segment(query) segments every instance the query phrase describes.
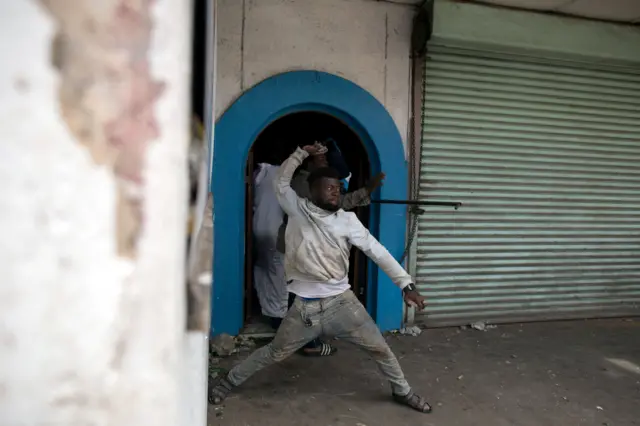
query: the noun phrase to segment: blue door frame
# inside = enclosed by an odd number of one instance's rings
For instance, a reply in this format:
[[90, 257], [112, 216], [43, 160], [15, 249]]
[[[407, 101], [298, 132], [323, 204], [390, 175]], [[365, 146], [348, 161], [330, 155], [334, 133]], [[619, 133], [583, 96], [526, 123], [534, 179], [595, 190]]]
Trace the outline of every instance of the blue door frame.
[[[373, 197], [403, 199], [407, 197], [408, 175], [402, 140], [393, 120], [384, 107], [369, 93], [350, 81], [328, 73], [313, 71], [293, 71], [271, 77], [245, 92], [221, 117], [215, 126], [215, 143], [211, 189], [214, 197], [214, 246], [211, 333], [215, 335], [220, 333], [239, 334], [244, 321], [245, 185], [244, 178], [249, 150], [260, 132], [277, 119], [288, 114], [305, 111], [321, 112], [335, 116], [357, 133], [365, 145], [373, 174], [382, 171], [386, 173], [385, 184]], [[369, 274], [367, 308], [382, 331], [400, 328], [403, 314], [401, 293], [385, 274], [369, 261]], [[398, 259], [404, 250], [406, 228], [406, 210], [404, 206], [384, 204], [371, 207], [370, 231]]]

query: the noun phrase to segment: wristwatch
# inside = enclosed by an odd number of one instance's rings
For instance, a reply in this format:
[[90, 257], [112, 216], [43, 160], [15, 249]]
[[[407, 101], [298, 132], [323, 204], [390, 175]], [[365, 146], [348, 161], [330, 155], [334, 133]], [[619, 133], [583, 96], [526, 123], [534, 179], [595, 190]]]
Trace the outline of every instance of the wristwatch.
[[410, 283], [410, 284], [403, 288], [403, 292], [407, 293], [408, 292], [417, 291], [417, 289], [414, 283]]

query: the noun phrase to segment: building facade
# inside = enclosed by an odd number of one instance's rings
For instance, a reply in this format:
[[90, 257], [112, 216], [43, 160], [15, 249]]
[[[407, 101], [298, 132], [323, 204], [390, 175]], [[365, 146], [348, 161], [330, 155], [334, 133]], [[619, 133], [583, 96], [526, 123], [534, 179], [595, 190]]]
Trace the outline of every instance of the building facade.
[[[383, 330], [397, 328], [410, 319], [432, 325], [456, 325], [478, 320], [491, 322], [636, 314], [640, 298], [637, 211], [640, 202], [640, 173], [635, 156], [640, 155], [639, 28], [629, 24], [602, 22], [464, 2], [436, 1], [302, 0], [218, 1], [217, 79], [215, 115], [217, 120], [212, 187], [216, 204], [212, 332], [238, 333], [244, 324], [246, 225], [245, 167], [253, 143], [271, 123], [289, 114], [308, 110], [333, 115], [355, 131], [365, 147], [371, 172], [385, 171], [388, 184], [373, 198], [439, 200], [463, 203], [461, 209], [427, 207], [420, 216], [407, 215], [407, 208], [399, 205], [374, 205], [370, 212], [370, 228], [399, 260], [409, 242], [412, 251], [407, 265], [431, 303], [424, 313], [405, 312], [398, 290], [372, 266], [366, 275], [367, 307]], [[588, 8], [565, 12], [612, 20], [612, 16], [591, 16]], [[412, 115], [420, 117], [421, 126], [412, 127]]]

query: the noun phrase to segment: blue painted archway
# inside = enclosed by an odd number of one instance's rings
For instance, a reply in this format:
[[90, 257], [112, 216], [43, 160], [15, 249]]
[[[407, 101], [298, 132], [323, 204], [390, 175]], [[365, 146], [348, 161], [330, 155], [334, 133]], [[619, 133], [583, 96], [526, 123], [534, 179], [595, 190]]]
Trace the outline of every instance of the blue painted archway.
[[[214, 248], [211, 333], [215, 335], [220, 333], [237, 334], [243, 325], [245, 214], [245, 187], [244, 176], [249, 150], [260, 132], [276, 119], [288, 114], [304, 111], [322, 112], [335, 116], [355, 131], [364, 143], [369, 157], [372, 173], [386, 172], [385, 185], [373, 197], [405, 199], [407, 194], [407, 168], [401, 136], [388, 112], [371, 94], [348, 80], [326, 73], [314, 71], [293, 71], [270, 77], [244, 93], [222, 116], [215, 126], [215, 143], [211, 189], [214, 197]], [[383, 272], [379, 272], [377, 267], [370, 264], [367, 303], [369, 312], [383, 331], [400, 327], [403, 313], [401, 293]], [[406, 229], [406, 211], [403, 205], [372, 205], [371, 211], [370, 230], [397, 259], [404, 249]]]

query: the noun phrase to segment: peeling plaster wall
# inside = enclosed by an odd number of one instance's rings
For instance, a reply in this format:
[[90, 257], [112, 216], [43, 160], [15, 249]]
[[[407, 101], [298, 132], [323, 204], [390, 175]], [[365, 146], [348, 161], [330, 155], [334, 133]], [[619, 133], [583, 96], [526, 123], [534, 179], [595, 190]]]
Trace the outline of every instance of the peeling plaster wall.
[[370, 92], [385, 106], [394, 119], [406, 145], [410, 98], [410, 37], [416, 2], [407, 0], [400, 2], [364, 0], [218, 0], [218, 64], [216, 117], [220, 116], [244, 91], [268, 77], [291, 70], [318, 70], [336, 74], [352, 81]]
[[[0, 417], [2, 425], [179, 425], [179, 392], [183, 346], [186, 342], [183, 280], [190, 69], [191, 3], [185, 0], [157, 0], [151, 4], [108, 0], [78, 0], [73, 2], [55, 1], [0, 1], [0, 47], [7, 59], [0, 70], [0, 127], [3, 141], [0, 145], [0, 217], [2, 281], [0, 288]], [[66, 83], [88, 83], [75, 80], [80, 74], [66, 75], [53, 65], [57, 35], [73, 22], [87, 26], [67, 33], [72, 39], [83, 31], [99, 31], [83, 14], [103, 17], [124, 7], [139, 7], [142, 18], [148, 21], [148, 40], [137, 46], [134, 56], [148, 64], [148, 81], [160, 84], [164, 90], [146, 98], [145, 106], [131, 105], [132, 89], [143, 87], [138, 81], [107, 99], [99, 95], [85, 112], [92, 113], [102, 105], [106, 119], [112, 114], [126, 121], [144, 118], [154, 131], [144, 135], [146, 141], [120, 161], [135, 158], [135, 164], [124, 167], [136, 173], [141, 225], [134, 240], [135, 250], [123, 253], [119, 244], [118, 198], [123, 185], [116, 158], [99, 161], [93, 151], [103, 129], [90, 122], [83, 141], [65, 113], [65, 107], [76, 108], [87, 100], [81, 96], [61, 101]], [[112, 71], [127, 74], [132, 62], [116, 55]], [[123, 145], [136, 137], [126, 122], [118, 134]], [[134, 18], [127, 21], [133, 31], [142, 24]], [[88, 69], [100, 58], [85, 57]], [[104, 78], [99, 74], [85, 74], [85, 78]], [[114, 106], [113, 97], [123, 101]]]

